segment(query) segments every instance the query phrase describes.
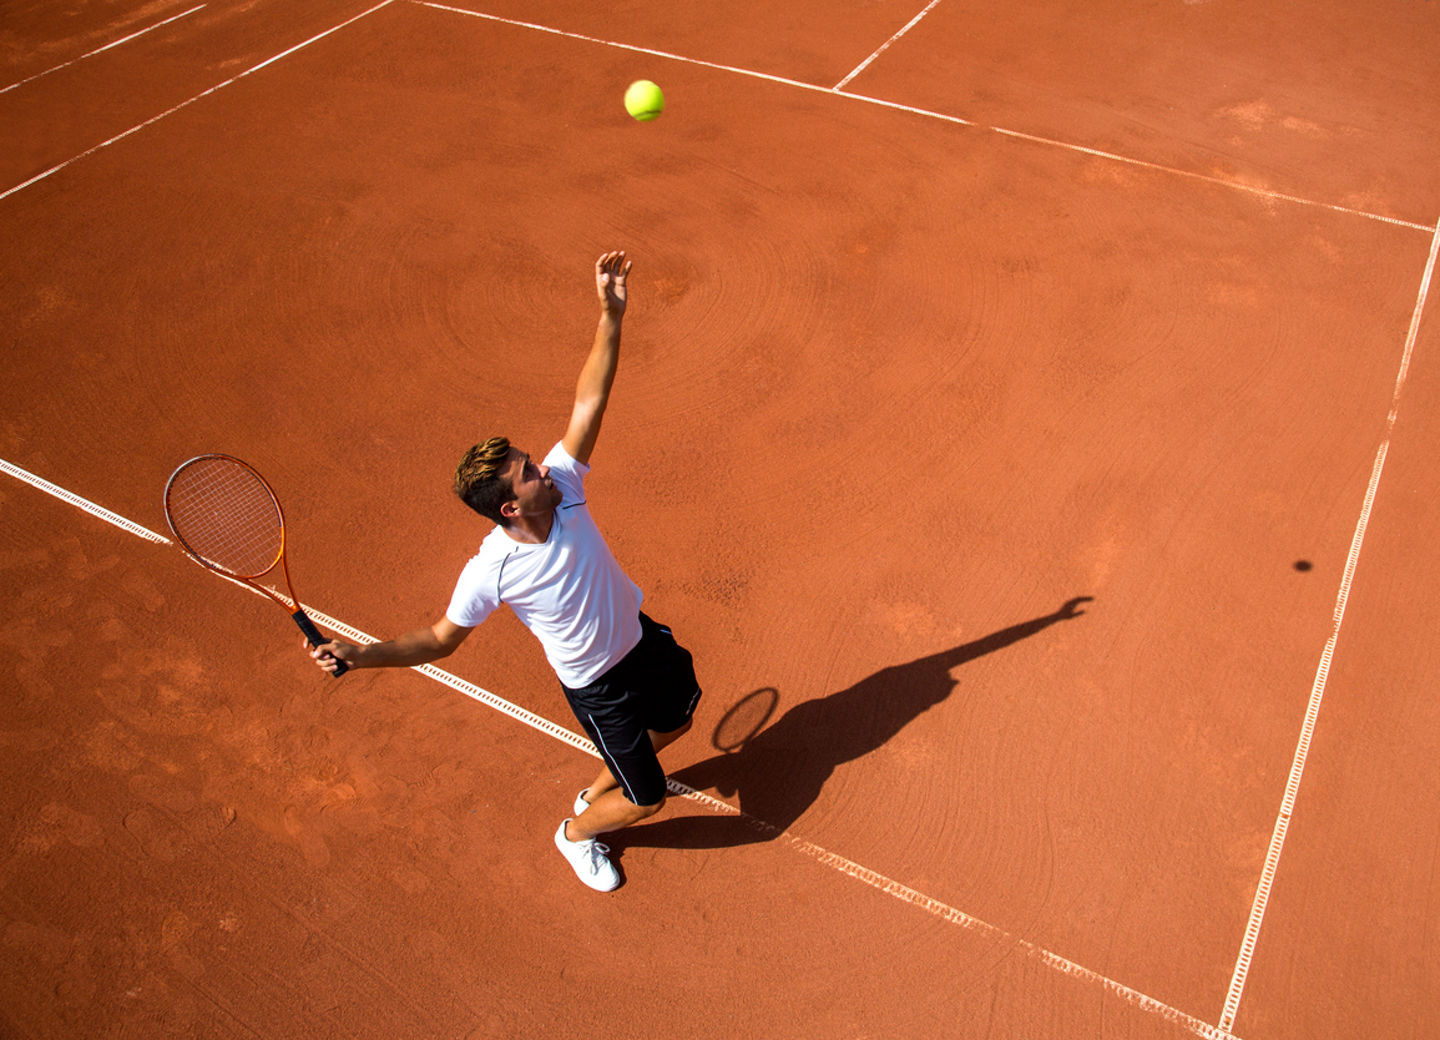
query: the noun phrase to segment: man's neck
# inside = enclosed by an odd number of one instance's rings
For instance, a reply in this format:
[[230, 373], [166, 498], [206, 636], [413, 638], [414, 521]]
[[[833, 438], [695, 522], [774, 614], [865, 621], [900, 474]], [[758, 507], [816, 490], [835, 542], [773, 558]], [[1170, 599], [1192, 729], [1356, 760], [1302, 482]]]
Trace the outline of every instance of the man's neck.
[[542, 544], [547, 541], [553, 527], [554, 519], [554, 509], [534, 515], [517, 516], [511, 519], [510, 524], [502, 528], [508, 537], [517, 542], [524, 544]]

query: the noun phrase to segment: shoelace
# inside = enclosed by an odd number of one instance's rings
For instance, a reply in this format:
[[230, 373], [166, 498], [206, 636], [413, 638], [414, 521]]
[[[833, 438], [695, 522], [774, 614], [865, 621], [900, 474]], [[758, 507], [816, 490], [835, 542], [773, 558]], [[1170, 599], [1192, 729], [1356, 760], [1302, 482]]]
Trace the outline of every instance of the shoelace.
[[587, 851], [588, 868], [591, 874], [598, 875], [605, 866], [609, 866], [608, 856], [609, 846], [593, 840], [588, 843], [589, 847]]

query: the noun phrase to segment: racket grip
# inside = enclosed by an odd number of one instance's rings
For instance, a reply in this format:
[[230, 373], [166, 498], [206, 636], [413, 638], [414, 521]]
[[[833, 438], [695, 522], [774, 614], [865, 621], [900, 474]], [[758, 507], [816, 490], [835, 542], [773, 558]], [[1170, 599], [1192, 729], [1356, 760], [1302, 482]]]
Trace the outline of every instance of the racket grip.
[[[298, 610], [291, 615], [305, 636], [310, 645], [317, 647], [328, 641], [321, 634], [307, 614], [302, 610]], [[332, 673], [333, 677], [338, 678], [348, 671], [348, 666], [344, 661], [337, 658], [337, 666]]]

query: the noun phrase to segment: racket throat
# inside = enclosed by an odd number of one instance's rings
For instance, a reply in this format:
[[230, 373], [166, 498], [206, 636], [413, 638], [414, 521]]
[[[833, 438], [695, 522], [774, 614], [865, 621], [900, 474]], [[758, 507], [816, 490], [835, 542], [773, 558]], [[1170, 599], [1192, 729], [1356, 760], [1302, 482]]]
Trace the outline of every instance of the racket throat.
[[310, 645], [319, 646], [327, 641], [321, 634], [309, 616], [303, 609], [297, 609], [290, 615], [305, 636]]

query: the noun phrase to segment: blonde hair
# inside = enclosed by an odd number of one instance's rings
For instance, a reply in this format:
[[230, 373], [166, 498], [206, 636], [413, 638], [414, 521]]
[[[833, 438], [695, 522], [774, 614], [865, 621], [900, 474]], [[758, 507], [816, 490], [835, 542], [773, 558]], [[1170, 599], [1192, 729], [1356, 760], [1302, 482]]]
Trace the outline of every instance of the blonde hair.
[[465, 454], [455, 471], [454, 492], [473, 510], [503, 526], [506, 522], [500, 510], [502, 506], [513, 498], [513, 490], [509, 481], [500, 475], [509, 457], [510, 443], [506, 437], [493, 437], [472, 446]]

